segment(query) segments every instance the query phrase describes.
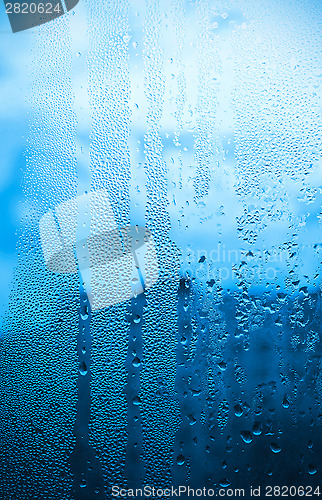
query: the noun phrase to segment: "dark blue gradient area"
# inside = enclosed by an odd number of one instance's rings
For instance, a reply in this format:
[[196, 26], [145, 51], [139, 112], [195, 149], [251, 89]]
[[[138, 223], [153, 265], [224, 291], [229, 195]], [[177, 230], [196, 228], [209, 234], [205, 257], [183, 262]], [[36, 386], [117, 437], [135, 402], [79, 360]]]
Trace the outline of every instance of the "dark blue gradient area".
[[[125, 0], [81, 0], [73, 12], [55, 20], [9, 17], [13, 33], [4, 9], [0, 22], [0, 124], [1, 128], [0, 211], [2, 227], [0, 245], [1, 380], [0, 391], [0, 500], [112, 500], [116, 498], [183, 498], [319, 498], [322, 493], [322, 332], [321, 328], [322, 218], [322, 5], [314, 1], [236, 0], [152, 0], [132, 2]], [[73, 9], [77, 2], [65, 0], [64, 12]]]

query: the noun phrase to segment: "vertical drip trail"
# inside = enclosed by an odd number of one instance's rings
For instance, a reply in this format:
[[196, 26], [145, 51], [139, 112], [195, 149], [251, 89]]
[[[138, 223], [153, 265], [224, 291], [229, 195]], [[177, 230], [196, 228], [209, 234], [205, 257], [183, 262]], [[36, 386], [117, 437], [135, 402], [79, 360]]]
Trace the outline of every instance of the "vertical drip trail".
[[[106, 188], [117, 225], [125, 225], [129, 223], [129, 203], [130, 157], [128, 143], [130, 120], [129, 99], [130, 85], [128, 71], [128, 45], [130, 39], [128, 17], [129, 6], [127, 1], [95, 2], [84, 0], [88, 13], [88, 30], [90, 43], [88, 72], [89, 80], [89, 100], [92, 114], [91, 142], [89, 151], [91, 168], [91, 190]], [[92, 408], [90, 426], [90, 443], [94, 446], [102, 465], [105, 487], [110, 490], [111, 485], [126, 486], [125, 463], [127, 431], [127, 403], [124, 389], [127, 382], [127, 365], [128, 341], [131, 334], [127, 317], [129, 302], [124, 302], [93, 313], [91, 323], [92, 346], [91, 383]]]
[[79, 309], [80, 313], [79, 322], [79, 329], [77, 341], [77, 352], [79, 361], [77, 387], [77, 410], [76, 419], [74, 427], [74, 435], [76, 440], [74, 449], [70, 459], [71, 466], [73, 477], [73, 492], [75, 500], [101, 499], [105, 499], [103, 476], [100, 462], [89, 440], [89, 426], [91, 415], [91, 370], [91, 333], [90, 329], [91, 313], [88, 298], [85, 290], [80, 286], [80, 298]]
[[[69, 15], [70, 23], [69, 22], [71, 42], [70, 47], [72, 57], [71, 78], [72, 90], [74, 98], [73, 107], [76, 119], [75, 144], [75, 149], [77, 176], [77, 194], [81, 195], [90, 190], [91, 183], [90, 148], [91, 122], [91, 112], [88, 93], [89, 36], [88, 29], [88, 15], [86, 3], [82, 2], [75, 11], [73, 15]], [[86, 222], [90, 224], [90, 212]]]
[[197, 116], [197, 125], [195, 133], [195, 139], [196, 161], [197, 165], [196, 174], [194, 181], [195, 197], [196, 203], [209, 194], [210, 189], [213, 176], [213, 171], [216, 158], [216, 145], [214, 136], [216, 112], [216, 107], [215, 92], [211, 81], [214, 77], [216, 60], [215, 55], [212, 50], [212, 40], [209, 34], [210, 30], [209, 21], [209, 6], [207, 0], [202, 0], [196, 4], [196, 17], [198, 25], [198, 37], [196, 46], [197, 54], [198, 82], [198, 94], [195, 112]]
[[129, 319], [130, 324], [128, 350], [126, 362], [127, 376], [127, 383], [125, 387], [125, 391], [127, 402], [127, 437], [125, 463], [125, 474], [127, 481], [127, 487], [135, 489], [142, 485], [144, 474], [144, 470], [142, 458], [142, 420], [140, 408], [142, 403], [142, 399], [140, 379], [140, 371], [142, 367], [142, 348], [142, 329], [144, 308], [146, 304], [145, 294], [144, 293], [131, 300]]
[[[180, 406], [180, 425], [175, 435], [172, 474], [174, 485], [187, 485], [191, 478], [191, 458], [197, 443], [195, 428], [196, 420], [189, 388], [189, 380], [191, 376], [191, 368], [190, 363], [191, 355], [190, 348], [191, 338], [193, 334], [191, 318], [192, 313], [191, 292], [192, 282], [184, 277], [180, 282], [177, 294], [177, 307], [178, 327], [176, 353], [176, 380], [175, 384], [177, 396]], [[183, 51], [186, 34], [183, 2], [172, 1], [172, 12], [173, 28], [175, 32], [175, 43], [176, 51], [174, 61], [174, 67], [170, 70], [176, 73], [177, 84], [175, 88], [175, 111], [174, 115], [176, 119], [173, 142], [176, 147], [171, 149], [167, 156], [172, 156], [167, 160], [172, 163], [171, 177], [177, 184], [182, 192], [185, 188], [186, 174], [189, 170], [183, 150], [183, 145], [187, 143], [184, 133], [184, 125], [187, 103], [185, 68], [182, 61]], [[182, 203], [182, 207], [184, 211], [183, 193], [176, 197], [174, 193], [169, 207], [175, 209], [178, 203]]]
[[170, 226], [168, 209], [167, 174], [168, 169], [164, 156], [166, 144], [171, 142], [166, 120], [168, 108], [165, 104], [165, 72], [166, 55], [169, 50], [168, 36], [172, 36], [167, 24], [168, 6], [158, 1], [147, 0], [144, 11], [138, 11], [144, 17], [143, 26], [143, 38], [138, 48], [142, 50], [144, 77], [144, 94], [141, 99], [145, 115], [145, 130], [138, 145], [141, 153], [140, 157], [144, 167], [145, 179], [146, 207], [145, 224], [152, 232], [158, 252], [160, 274], [158, 282], [146, 295], [147, 306], [143, 328], [143, 366], [141, 383], [143, 396], [142, 409], [143, 447], [145, 471], [144, 485], [171, 486], [174, 436], [178, 426], [179, 412], [175, 389], [175, 352], [177, 321], [176, 296], [178, 283], [178, 250], [169, 237]]
[[[188, 226], [193, 223], [188, 218], [194, 210], [194, 203], [191, 197], [192, 168], [195, 160], [197, 165], [194, 181], [205, 195], [208, 191], [207, 172], [200, 170], [198, 153], [205, 151], [205, 145], [198, 142], [199, 134], [204, 141], [211, 140], [211, 133], [207, 134], [207, 140], [203, 135], [200, 127], [205, 121], [206, 109], [200, 106], [200, 89], [208, 76], [207, 65], [211, 65], [203, 51], [209, 50], [205, 41], [206, 36], [196, 31], [195, 18], [198, 14], [199, 24], [204, 23], [205, 10], [207, 5], [204, 1], [195, 6], [184, 7], [183, 3], [172, 2], [173, 26], [176, 51], [170, 74], [166, 77], [171, 81], [172, 72], [176, 77], [176, 85], [170, 92], [174, 93], [175, 110], [174, 115], [176, 119], [173, 146], [165, 155], [171, 166], [170, 178], [174, 187], [172, 196], [169, 196], [170, 210], [177, 211], [179, 205], [182, 216], [178, 223], [178, 228], [183, 242], [187, 239]], [[175, 485], [188, 484], [197, 487], [202, 482], [206, 483], [207, 469], [207, 453], [209, 449], [205, 436], [206, 415], [203, 410], [207, 396], [207, 366], [205, 359], [208, 337], [206, 313], [203, 309], [204, 297], [199, 292], [196, 284], [186, 277], [181, 280], [177, 295], [178, 325], [177, 347], [176, 352], [177, 360], [176, 386], [181, 416], [180, 426], [175, 437], [173, 475]], [[191, 67], [199, 67], [199, 74], [194, 83], [191, 78]], [[208, 162], [202, 162], [202, 168], [210, 170], [211, 160], [206, 151]], [[182, 251], [187, 251], [183, 244]], [[207, 105], [208, 112], [211, 101]], [[194, 140], [195, 148], [191, 147]]]
[[[127, 401], [127, 435], [125, 465], [125, 475], [127, 479], [127, 486], [131, 488], [141, 488], [144, 482], [146, 472], [143, 443], [144, 407], [144, 380], [142, 385], [142, 374], [145, 369], [144, 358], [144, 339], [145, 317], [147, 306], [146, 291], [137, 297], [132, 299], [128, 314], [129, 320], [129, 339], [126, 363], [127, 375], [127, 383], [125, 389]], [[144, 106], [143, 81], [144, 66], [142, 57], [144, 6], [139, 4], [128, 9], [129, 22], [128, 69], [129, 81], [131, 85], [129, 96], [129, 106], [131, 118], [131, 125], [129, 129], [128, 145], [131, 153], [130, 158], [131, 178], [129, 184], [130, 215], [132, 224], [145, 225], [144, 212], [146, 201], [146, 189], [144, 185], [144, 174], [143, 170], [144, 158], [139, 146], [143, 143], [145, 112]], [[141, 283], [144, 289], [144, 280], [139, 269]], [[135, 260], [137, 255], [133, 254]]]
[[[80, 287], [79, 318], [79, 325], [77, 339], [78, 371], [77, 388], [77, 407], [76, 420], [74, 426], [75, 446], [70, 459], [73, 478], [73, 493], [76, 500], [99, 499], [105, 498], [103, 476], [100, 462], [90, 441], [91, 399], [91, 350], [92, 346], [91, 329], [91, 313], [88, 298], [85, 290], [81, 283]], [[82, 2], [74, 14], [70, 16], [71, 51], [72, 57], [71, 79], [74, 98], [74, 110], [77, 122], [75, 141], [76, 164], [78, 183], [77, 188], [78, 196], [90, 191], [91, 180], [90, 157], [90, 146], [91, 114], [88, 96], [88, 30], [87, 26], [88, 18], [86, 5]], [[86, 225], [89, 235], [91, 224], [91, 208], [87, 214], [78, 214], [76, 230], [76, 239], [82, 235]]]
[[207, 476], [209, 472], [209, 466], [207, 457], [210, 450], [206, 438], [206, 415], [204, 410], [207, 397], [207, 368], [206, 357], [208, 336], [207, 325], [207, 314], [202, 310], [203, 296], [199, 296], [192, 281], [182, 278], [178, 291], [178, 331], [176, 388], [180, 403], [181, 417], [181, 423], [175, 438], [175, 462], [173, 471], [175, 484], [179, 485], [184, 484], [196, 488], [201, 484], [207, 484]]
[[181, 423], [176, 435], [174, 447], [174, 455], [173, 480], [176, 485], [185, 485], [189, 482], [191, 471], [191, 463], [190, 458], [193, 452], [193, 448], [197, 443], [197, 437], [194, 438], [194, 431], [193, 426], [196, 422], [195, 416], [191, 404], [191, 396], [188, 391], [188, 381], [190, 377], [189, 354], [189, 347], [191, 340], [191, 305], [190, 301], [191, 287], [191, 282], [187, 279], [181, 279], [178, 291], [177, 305], [178, 309], [178, 340], [176, 358], [176, 386], [177, 396], [180, 402]]

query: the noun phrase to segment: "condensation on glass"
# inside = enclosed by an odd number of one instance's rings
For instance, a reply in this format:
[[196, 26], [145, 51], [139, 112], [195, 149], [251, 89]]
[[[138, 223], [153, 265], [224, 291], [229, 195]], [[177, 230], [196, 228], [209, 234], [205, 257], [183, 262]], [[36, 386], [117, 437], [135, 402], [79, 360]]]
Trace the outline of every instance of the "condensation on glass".
[[[222, 489], [246, 488], [269, 485], [318, 485], [321, 471], [321, 411], [322, 397], [321, 352], [322, 159], [321, 150], [321, 6], [316, 2], [177, 0], [135, 2], [82, 0], [73, 12], [33, 30], [32, 67], [25, 69], [30, 124], [23, 184], [27, 207], [17, 245], [18, 259], [2, 344], [3, 382], [2, 425], [4, 429], [2, 499], [111, 499], [112, 488], [179, 487]], [[111, 260], [99, 234], [122, 228], [139, 228], [152, 239], [149, 287], [139, 271], [143, 265], [133, 260], [133, 240], [129, 245], [131, 260], [129, 270], [117, 263], [127, 252], [125, 240]], [[95, 266], [105, 298], [95, 306], [89, 292]], [[125, 277], [138, 286], [109, 300], [108, 286], [117, 287]], [[75, 201], [104, 193], [103, 199], [84, 212]], [[59, 252], [59, 265], [72, 265], [72, 273], [58, 272], [51, 260]], [[82, 272], [79, 259], [83, 247], [86, 264]], [[109, 265], [108, 278], [100, 274], [103, 265]], [[87, 245], [94, 243], [94, 265]], [[63, 215], [73, 205], [73, 219]], [[71, 243], [66, 255], [63, 241]]]

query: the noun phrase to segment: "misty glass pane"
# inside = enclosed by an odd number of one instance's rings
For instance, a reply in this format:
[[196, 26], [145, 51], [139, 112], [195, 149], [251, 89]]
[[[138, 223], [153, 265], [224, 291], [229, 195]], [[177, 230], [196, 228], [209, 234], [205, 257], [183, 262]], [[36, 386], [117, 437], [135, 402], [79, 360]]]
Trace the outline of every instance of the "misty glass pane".
[[[1, 470], [1, 498], [8, 500], [81, 500], [131, 498], [134, 489], [145, 489], [146, 498], [176, 498], [171, 488], [187, 499], [189, 486], [199, 498], [215, 497], [219, 491], [233, 497], [238, 489], [249, 499], [253, 488], [280, 485], [301, 497], [299, 486], [310, 487], [316, 498], [321, 480], [322, 377], [321, 373], [322, 133], [321, 5], [316, 1], [246, 0], [195, 0], [97, 1], [81, 0], [70, 13], [34, 28], [29, 35], [7, 34], [1, 52], [9, 52], [23, 99], [10, 128], [11, 137], [24, 136], [20, 171], [4, 147], [6, 168], [19, 177], [19, 196], [3, 190], [3, 205], [15, 204], [15, 217], [19, 219], [14, 270], [1, 318]], [[27, 130], [20, 135], [23, 112]], [[1, 78], [9, 80], [9, 65]], [[7, 269], [5, 257], [0, 259], [1, 268]]]

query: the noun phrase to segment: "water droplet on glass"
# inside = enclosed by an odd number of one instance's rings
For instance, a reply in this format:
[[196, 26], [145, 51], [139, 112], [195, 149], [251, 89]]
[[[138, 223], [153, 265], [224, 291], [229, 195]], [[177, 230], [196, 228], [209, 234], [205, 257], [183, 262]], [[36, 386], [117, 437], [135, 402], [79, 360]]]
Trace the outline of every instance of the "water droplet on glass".
[[253, 426], [253, 434], [256, 435], [260, 435], [262, 432], [262, 426], [260, 422], [255, 422]]
[[80, 482], [80, 487], [82, 488], [86, 487], [86, 483], [85, 479], [82, 479]]
[[80, 364], [79, 369], [79, 371], [81, 375], [85, 376], [87, 373], [87, 367], [84, 361]]
[[274, 443], [271, 443], [270, 446], [271, 451], [276, 454], [281, 452], [281, 448], [278, 444]]
[[80, 315], [82, 320], [84, 320], [84, 321], [88, 319], [88, 308], [87, 306], [83, 306]]
[[248, 444], [252, 442], [252, 435], [250, 431], [242, 431], [240, 434], [240, 435], [244, 442]]
[[132, 361], [132, 364], [134, 367], [138, 367], [142, 364], [141, 363], [140, 359], [136, 356]]
[[284, 396], [283, 400], [282, 405], [284, 408], [288, 408], [289, 406], [289, 402], [286, 396]]
[[311, 476], [312, 475], [316, 474], [317, 470], [318, 470], [316, 466], [312, 464], [309, 464], [308, 468], [308, 472]]
[[196, 421], [195, 417], [191, 414], [189, 415], [188, 416], [189, 424], [192, 425], [193, 425], [197, 422]]
[[240, 417], [243, 413], [243, 411], [240, 405], [238, 403], [234, 408], [234, 410], [235, 416]]
[[226, 363], [223, 361], [222, 361], [218, 363], [218, 365], [222, 371], [225, 371], [227, 367], [227, 363]]

